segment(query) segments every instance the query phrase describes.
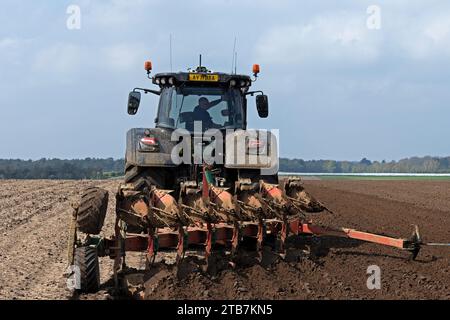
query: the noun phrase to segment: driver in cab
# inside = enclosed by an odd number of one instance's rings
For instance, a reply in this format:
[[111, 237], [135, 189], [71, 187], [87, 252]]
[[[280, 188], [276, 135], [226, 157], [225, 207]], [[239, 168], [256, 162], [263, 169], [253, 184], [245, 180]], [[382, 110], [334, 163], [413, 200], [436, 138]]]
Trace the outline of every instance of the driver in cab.
[[213, 122], [212, 118], [208, 111], [211, 107], [212, 108], [224, 100], [221, 98], [210, 102], [207, 98], [203, 97], [201, 97], [198, 101], [198, 105], [194, 108], [193, 115], [194, 121], [201, 121], [204, 128], [221, 128], [222, 126]]

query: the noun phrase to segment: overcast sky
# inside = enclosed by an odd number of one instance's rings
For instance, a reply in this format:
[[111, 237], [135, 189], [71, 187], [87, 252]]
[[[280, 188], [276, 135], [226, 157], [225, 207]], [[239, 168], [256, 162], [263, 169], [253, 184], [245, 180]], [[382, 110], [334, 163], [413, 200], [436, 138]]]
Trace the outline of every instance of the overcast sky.
[[[150, 127], [154, 123], [157, 97], [145, 96], [138, 115], [131, 117], [125, 112], [128, 92], [136, 86], [152, 87], [143, 70], [143, 61], [151, 58], [155, 72], [169, 71], [169, 34], [173, 36], [173, 70], [178, 71], [197, 66], [199, 52], [203, 54], [203, 64], [216, 71], [230, 71], [234, 38], [237, 37], [238, 72], [250, 73], [253, 62], [261, 64], [261, 74], [254, 86], [269, 95], [270, 115], [269, 119], [258, 119], [254, 100], [250, 100], [249, 127], [280, 129], [281, 156], [314, 159], [358, 160], [364, 157], [376, 160], [428, 155], [449, 156], [450, 149], [450, 2], [425, 0], [353, 1], [222, 0], [216, 1], [111, 0], [33, 1], [3, 0], [0, 5], [0, 158], [32, 158], [51, 157], [70, 158], [124, 156], [125, 134], [130, 127]], [[67, 29], [67, 7], [76, 4], [81, 10], [81, 29]], [[380, 29], [375, 28], [373, 11], [366, 11], [370, 5], [377, 5], [381, 10]]]

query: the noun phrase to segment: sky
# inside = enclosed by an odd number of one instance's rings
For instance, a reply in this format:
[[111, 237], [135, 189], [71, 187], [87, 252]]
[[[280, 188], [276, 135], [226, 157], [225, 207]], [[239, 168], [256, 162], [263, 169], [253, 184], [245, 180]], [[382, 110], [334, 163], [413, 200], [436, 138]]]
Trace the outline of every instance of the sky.
[[[250, 74], [252, 63], [261, 64], [261, 74], [253, 88], [262, 90], [269, 96], [270, 114], [268, 119], [258, 119], [254, 100], [249, 101], [249, 128], [280, 129], [280, 155], [284, 157], [310, 159], [360, 160], [364, 157], [374, 160], [395, 160], [412, 156], [450, 156], [450, 1], [421, 1], [411, 0], [363, 1], [216, 0], [165, 1], [161, 0], [72, 0], [68, 1], [18, 0], [3, 0], [0, 6], [0, 158], [33, 159], [45, 158], [123, 157], [125, 150], [125, 133], [131, 127], [153, 127], [158, 97], [145, 95], [137, 116], [129, 116], [126, 112], [128, 93], [135, 87], [153, 88], [143, 69], [144, 60], [151, 59], [154, 72], [170, 71], [169, 39], [172, 34], [173, 71], [184, 71], [197, 66], [199, 53], [203, 54], [203, 64], [215, 71], [231, 72], [233, 44], [237, 38], [237, 73]], [[74, 18], [73, 5], [80, 10], [79, 20]]]

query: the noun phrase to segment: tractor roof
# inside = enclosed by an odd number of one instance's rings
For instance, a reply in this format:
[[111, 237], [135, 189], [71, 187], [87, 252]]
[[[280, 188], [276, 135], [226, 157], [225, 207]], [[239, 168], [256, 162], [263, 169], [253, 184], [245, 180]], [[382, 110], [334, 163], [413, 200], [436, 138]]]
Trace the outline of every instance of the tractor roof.
[[247, 75], [231, 74], [219, 72], [212, 72], [204, 67], [200, 67], [195, 70], [186, 72], [170, 73], [158, 73], [152, 78], [152, 82], [160, 87], [173, 86], [173, 85], [178, 86], [189, 83], [190, 85], [213, 86], [223, 86], [250, 87], [252, 82], [251, 78]]

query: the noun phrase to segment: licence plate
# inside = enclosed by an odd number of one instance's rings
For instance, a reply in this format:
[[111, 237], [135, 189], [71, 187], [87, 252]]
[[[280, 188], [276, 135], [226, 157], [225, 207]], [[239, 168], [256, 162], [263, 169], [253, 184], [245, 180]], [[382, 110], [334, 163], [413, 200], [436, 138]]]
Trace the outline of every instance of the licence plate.
[[195, 81], [214, 82], [218, 82], [219, 80], [219, 75], [215, 74], [189, 74], [189, 81]]

